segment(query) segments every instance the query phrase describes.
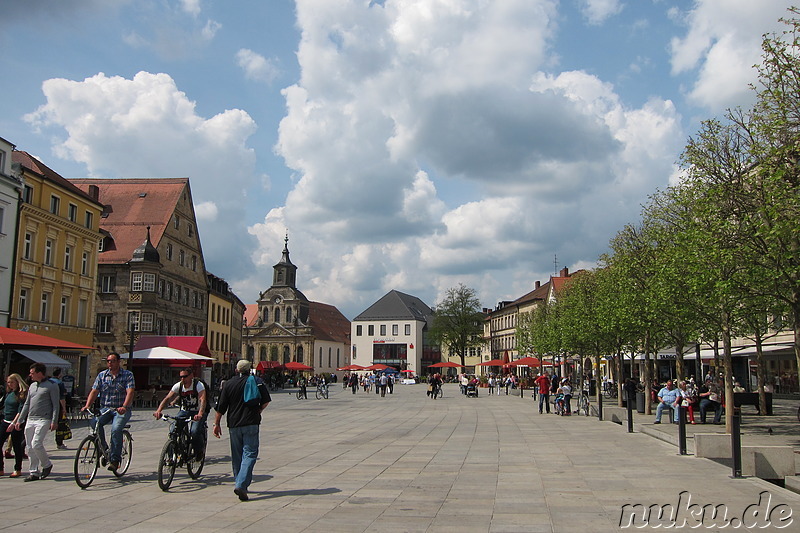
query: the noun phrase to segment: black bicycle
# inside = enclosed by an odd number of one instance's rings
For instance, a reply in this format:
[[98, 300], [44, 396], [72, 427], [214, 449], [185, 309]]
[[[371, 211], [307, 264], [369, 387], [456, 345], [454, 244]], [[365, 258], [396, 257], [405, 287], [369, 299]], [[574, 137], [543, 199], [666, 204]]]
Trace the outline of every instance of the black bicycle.
[[612, 382], [603, 382], [603, 394], [608, 398], [618, 398], [618, 392], [616, 384]]
[[176, 468], [185, 466], [191, 479], [196, 479], [200, 476], [204, 466], [207, 437], [206, 433], [207, 427], [204, 421], [202, 431], [204, 436], [203, 441], [203, 449], [198, 453], [194, 450], [190, 430], [191, 416], [173, 416], [162, 414], [163, 419], [173, 421], [167, 442], [163, 446], [158, 465], [158, 485], [164, 491], [168, 490], [174, 478]]
[[316, 399], [329, 399], [329, 392], [327, 384], [318, 384], [315, 393]]
[[[85, 489], [91, 485], [96, 476], [98, 467], [110, 464], [110, 455], [108, 447], [104, 445], [97, 430], [97, 419], [107, 411], [98, 412], [93, 410], [87, 410], [93, 418], [94, 424], [90, 423], [90, 434], [82, 440], [76, 452], [74, 463], [74, 477], [77, 484], [81, 489]], [[127, 472], [132, 456], [132, 437], [129, 431], [130, 423], [124, 426], [122, 437], [122, 445], [121, 460], [117, 469], [113, 471], [114, 475], [119, 478]]]

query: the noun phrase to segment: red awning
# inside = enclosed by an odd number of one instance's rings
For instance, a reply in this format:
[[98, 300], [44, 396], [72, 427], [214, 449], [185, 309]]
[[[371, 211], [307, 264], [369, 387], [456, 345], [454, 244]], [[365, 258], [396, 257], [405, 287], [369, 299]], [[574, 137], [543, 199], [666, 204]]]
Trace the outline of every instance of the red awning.
[[290, 362], [283, 365], [285, 369], [291, 370], [312, 371], [313, 367], [306, 365], [302, 363], [294, 362]]
[[495, 366], [500, 367], [505, 366], [509, 363], [500, 359], [496, 359], [488, 361], [482, 363], [478, 363], [478, 366]]
[[192, 353], [209, 357], [214, 357], [208, 346], [205, 337], [201, 336], [142, 336], [135, 345], [134, 352], [150, 348], [164, 346], [181, 350]]
[[446, 362], [442, 362], [433, 364], [428, 367], [430, 368], [460, 368], [464, 366], [453, 362], [448, 361]]
[[256, 368], [257, 371], [262, 372], [269, 369], [273, 369], [278, 368], [282, 365], [277, 361], [260, 361]]
[[93, 350], [93, 348], [68, 341], [46, 336], [13, 329], [4, 327], [0, 327], [0, 346], [7, 348], [22, 347], [34, 347], [52, 349], [60, 348], [65, 349], [88, 350]]

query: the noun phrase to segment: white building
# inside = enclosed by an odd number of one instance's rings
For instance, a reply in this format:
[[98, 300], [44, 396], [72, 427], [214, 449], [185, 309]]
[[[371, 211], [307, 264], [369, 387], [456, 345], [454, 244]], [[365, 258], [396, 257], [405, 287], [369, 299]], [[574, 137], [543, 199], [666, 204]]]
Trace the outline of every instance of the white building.
[[12, 160], [11, 154], [15, 146], [0, 136], [0, 326], [9, 327], [12, 303], [11, 299], [15, 256], [18, 215], [18, 208], [22, 186], [22, 180], [11, 172]]
[[379, 363], [394, 367], [398, 370], [410, 370], [419, 375], [425, 374], [429, 365], [441, 361], [441, 354], [438, 346], [429, 345], [427, 336], [433, 316], [432, 309], [416, 297], [392, 290], [355, 318], [351, 323], [351, 337], [352, 343], [351, 360], [353, 364], [368, 366]]

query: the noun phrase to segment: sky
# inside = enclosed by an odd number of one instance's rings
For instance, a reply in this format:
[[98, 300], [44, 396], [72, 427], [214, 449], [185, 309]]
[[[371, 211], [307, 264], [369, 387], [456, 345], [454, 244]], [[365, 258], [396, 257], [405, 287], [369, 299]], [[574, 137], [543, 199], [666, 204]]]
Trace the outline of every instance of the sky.
[[727, 108], [752, 105], [762, 35], [784, 29], [779, 22], [792, 1], [750, 0], [185, 0], [0, 0], [0, 136], [35, 156], [64, 177], [189, 177], [207, 269], [227, 281], [243, 303], [253, 304], [270, 284], [287, 235], [292, 262], [298, 266], [297, 287], [311, 300], [337, 306], [350, 320], [392, 289], [417, 296], [433, 307], [448, 289], [462, 284], [475, 290], [484, 308], [520, 297], [561, 269], [593, 268], [623, 225], [637, 222], [649, 195], [679, 179], [679, 154], [702, 120], [721, 116]]

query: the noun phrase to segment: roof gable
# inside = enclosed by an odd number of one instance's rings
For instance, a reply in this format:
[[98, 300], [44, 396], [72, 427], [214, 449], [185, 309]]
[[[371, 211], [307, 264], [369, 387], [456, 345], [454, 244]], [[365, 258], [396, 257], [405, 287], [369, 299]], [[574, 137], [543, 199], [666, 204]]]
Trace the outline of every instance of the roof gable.
[[350, 327], [350, 321], [334, 306], [317, 302], [309, 302], [309, 320], [315, 339], [337, 342], [349, 345]]
[[92, 203], [98, 205], [102, 205], [89, 194], [87, 189], [83, 189], [78, 187], [43, 163], [25, 151], [14, 150], [12, 153], [12, 161], [19, 164], [24, 168], [46, 179]]
[[416, 320], [428, 322], [432, 317], [433, 313], [429, 306], [428, 306], [417, 297], [402, 293], [396, 290], [392, 290], [355, 318], [354, 321], [382, 320], [392, 319], [405, 320]]

